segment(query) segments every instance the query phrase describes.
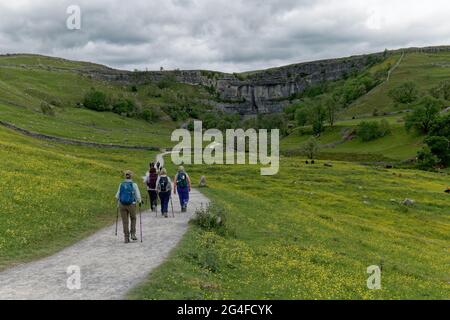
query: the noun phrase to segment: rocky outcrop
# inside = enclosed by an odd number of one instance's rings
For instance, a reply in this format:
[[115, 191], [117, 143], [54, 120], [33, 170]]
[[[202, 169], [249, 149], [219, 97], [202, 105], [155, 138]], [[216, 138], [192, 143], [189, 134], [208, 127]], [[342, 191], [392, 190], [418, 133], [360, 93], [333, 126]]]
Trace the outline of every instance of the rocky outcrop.
[[[160, 81], [169, 77], [176, 81], [193, 85], [203, 85], [216, 93], [216, 97], [207, 103], [227, 112], [235, 112], [244, 115], [279, 112], [290, 103], [290, 98], [305, 91], [308, 87], [316, 85], [324, 81], [333, 81], [341, 79], [353, 72], [362, 70], [375, 61], [383, 57], [384, 53], [376, 53], [374, 54], [296, 64], [259, 71], [236, 74], [232, 74], [210, 71], [195, 70], [189, 71], [166, 71], [134, 72], [95, 68], [83, 72], [96, 79], [117, 82], [125, 84], [141, 84]], [[433, 53], [450, 50], [448, 46], [440, 47], [412, 48], [389, 52], [418, 52]]]

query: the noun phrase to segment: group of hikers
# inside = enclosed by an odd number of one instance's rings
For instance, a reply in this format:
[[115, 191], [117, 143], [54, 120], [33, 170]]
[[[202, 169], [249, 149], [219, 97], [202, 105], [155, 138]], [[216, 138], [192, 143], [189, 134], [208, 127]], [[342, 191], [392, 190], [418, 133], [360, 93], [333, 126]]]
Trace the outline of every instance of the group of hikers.
[[[180, 166], [173, 180], [173, 182], [167, 174], [167, 170], [158, 162], [156, 164], [152, 162], [149, 166], [149, 169], [143, 179], [147, 189], [149, 197], [151, 210], [156, 212], [159, 198], [162, 216], [168, 219], [169, 203], [173, 192], [174, 196], [178, 193], [181, 208], [181, 212], [186, 212], [189, 200], [189, 194], [191, 190], [191, 181], [183, 166]], [[136, 210], [137, 206], [141, 206], [143, 202], [139, 187], [132, 179], [134, 174], [129, 170], [125, 172], [125, 180], [119, 186], [116, 196], [118, 203], [118, 209], [122, 218], [125, 243], [130, 243], [130, 237], [132, 241], [138, 240], [136, 234], [136, 227], [137, 215]]]

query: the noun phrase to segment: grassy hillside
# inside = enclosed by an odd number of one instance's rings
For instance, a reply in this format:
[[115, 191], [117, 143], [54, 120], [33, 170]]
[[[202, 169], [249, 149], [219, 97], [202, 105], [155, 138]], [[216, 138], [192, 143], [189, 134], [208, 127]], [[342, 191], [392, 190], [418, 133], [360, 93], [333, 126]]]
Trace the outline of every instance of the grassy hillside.
[[129, 168], [138, 173], [144, 172], [149, 160], [154, 159], [155, 154], [150, 152], [117, 150], [109, 149], [105, 150], [86, 147], [67, 146], [29, 138], [0, 127], [0, 169], [1, 181], [0, 206], [2, 210], [0, 217], [0, 270], [16, 263], [52, 253], [98, 229], [113, 222], [115, 215], [115, 205], [114, 196], [123, 171]]
[[[85, 69], [105, 68], [105, 67], [83, 62], [74, 62], [61, 59], [31, 55], [17, 55], [15, 56], [0, 56], [0, 115], [2, 120], [10, 122], [20, 127], [42, 133], [90, 141], [127, 144], [160, 146], [165, 147], [170, 146], [170, 133], [178, 125], [166, 115], [166, 108], [175, 104], [179, 101], [191, 101], [205, 97], [209, 94], [202, 88], [188, 85], [169, 82], [158, 87], [156, 83], [138, 86], [134, 89], [129, 86], [125, 86], [94, 80], [79, 73]], [[85, 96], [92, 88], [103, 92], [111, 99], [129, 99], [135, 102], [137, 108], [143, 110], [148, 109], [159, 115], [162, 121], [154, 121], [150, 123], [144, 120], [132, 119], [109, 112], [97, 112], [78, 107]], [[52, 105], [55, 115], [45, 115], [40, 107], [43, 102]]]
[[[424, 137], [419, 135], [414, 132], [407, 132], [402, 121], [402, 116], [388, 116], [384, 117], [374, 117], [343, 121], [339, 121], [336, 126], [327, 128], [323, 134], [318, 138], [321, 148], [319, 154], [319, 158], [333, 158], [339, 155], [338, 159], [343, 157], [351, 162], [354, 155], [361, 156], [367, 155], [366, 159], [379, 160], [386, 160], [399, 161], [414, 158], [422, 146]], [[392, 132], [387, 136], [368, 142], [364, 142], [357, 138], [347, 141], [343, 140], [347, 132], [357, 129], [359, 123], [363, 121], [378, 121], [384, 119], [390, 123]], [[281, 140], [281, 150], [288, 153], [299, 151], [302, 145], [310, 138], [310, 134], [305, 134], [298, 130], [296, 130], [287, 137]]]
[[[450, 219], [448, 213], [448, 195], [443, 192], [448, 183], [448, 175], [444, 175], [406, 170], [389, 171], [342, 162], [335, 162], [333, 168], [326, 168], [321, 164], [306, 167], [302, 158], [283, 158], [281, 164], [281, 173], [273, 177], [261, 177], [257, 168], [249, 166], [226, 166], [190, 167], [189, 171], [197, 182], [200, 175], [207, 173], [209, 188], [201, 190], [227, 210], [227, 233], [223, 234], [193, 226], [178, 248], [166, 263], [154, 272], [146, 283], [131, 292], [129, 297], [141, 299], [373, 299], [441, 299], [450, 297], [448, 266], [449, 262]], [[382, 290], [368, 290], [366, 268], [371, 265], [382, 266]], [[417, 206], [409, 208], [398, 203], [407, 197], [416, 200]]]
[[[438, 85], [441, 81], [450, 79], [450, 52], [444, 52], [431, 54], [425, 53], [406, 53], [398, 67], [392, 73], [389, 80], [371, 91], [370, 93], [362, 97], [355, 102], [340, 115], [345, 118], [364, 115], [371, 115], [376, 108], [380, 112], [391, 112], [403, 110], [408, 108], [408, 106], [402, 105], [396, 105], [388, 95], [389, 91], [405, 81], [412, 81], [417, 85], [421, 93], [424, 94], [430, 89]], [[396, 60], [400, 59], [401, 54], [396, 54], [383, 63], [394, 66]], [[381, 66], [377, 66], [371, 71], [375, 71]]]

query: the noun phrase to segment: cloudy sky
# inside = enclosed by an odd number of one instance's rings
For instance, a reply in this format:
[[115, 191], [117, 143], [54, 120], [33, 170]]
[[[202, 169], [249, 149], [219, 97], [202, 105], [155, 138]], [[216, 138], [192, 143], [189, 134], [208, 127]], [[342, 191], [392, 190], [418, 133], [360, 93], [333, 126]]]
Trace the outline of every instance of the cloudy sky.
[[[37, 53], [73, 59], [91, 61], [122, 69], [154, 70], [162, 66], [166, 69], [210, 69], [233, 72], [258, 69], [298, 62], [351, 55], [404, 47], [450, 44], [450, 1], [446, 0], [279, 0], [275, 1], [253, 0], [81, 0], [0, 0], [0, 53]], [[71, 5], [78, 5], [81, 10], [81, 30], [71, 30], [67, 29], [67, 8]]]

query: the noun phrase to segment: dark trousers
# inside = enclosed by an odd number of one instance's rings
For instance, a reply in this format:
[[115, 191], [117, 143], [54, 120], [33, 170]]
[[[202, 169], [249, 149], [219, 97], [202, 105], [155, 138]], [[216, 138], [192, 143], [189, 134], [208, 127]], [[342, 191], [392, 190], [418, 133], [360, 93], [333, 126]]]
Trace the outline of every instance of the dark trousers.
[[152, 210], [155, 210], [157, 206], [157, 197], [158, 199], [157, 191], [153, 190], [148, 190], [149, 197], [150, 201], [150, 205]]
[[169, 191], [165, 192], [159, 192], [159, 196], [161, 204], [161, 213], [164, 214], [168, 213], [169, 199], [170, 201], [171, 192]]
[[189, 200], [189, 187], [177, 187], [177, 191], [179, 198], [180, 204], [182, 208], [186, 208], [188, 204]]

